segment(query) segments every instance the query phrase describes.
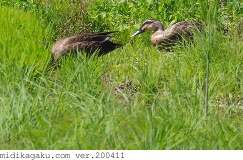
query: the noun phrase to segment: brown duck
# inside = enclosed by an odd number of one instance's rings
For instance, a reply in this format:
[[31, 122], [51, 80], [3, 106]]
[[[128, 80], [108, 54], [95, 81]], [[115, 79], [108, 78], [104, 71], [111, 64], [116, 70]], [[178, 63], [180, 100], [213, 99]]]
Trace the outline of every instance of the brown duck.
[[61, 57], [71, 52], [72, 53], [77, 53], [78, 51], [82, 51], [86, 53], [88, 57], [89, 56], [96, 52], [98, 56], [101, 56], [106, 54], [124, 45], [120, 44], [114, 43], [109, 40], [112, 37], [107, 35], [115, 32], [103, 32], [99, 33], [87, 33], [75, 35], [58, 40], [53, 46], [52, 49], [52, 61], [55, 62]]
[[202, 25], [200, 22], [190, 21], [182, 21], [177, 23], [166, 29], [164, 29], [163, 25], [159, 21], [152, 19], [148, 19], [144, 21], [138, 31], [134, 33], [131, 37], [134, 37], [146, 31], [152, 31], [154, 32], [151, 37], [151, 41], [152, 43], [157, 49], [165, 51], [171, 51], [176, 42], [180, 41], [184, 38], [182, 37], [187, 37], [192, 38], [193, 34], [193, 30], [196, 29], [200, 30], [202, 29]]

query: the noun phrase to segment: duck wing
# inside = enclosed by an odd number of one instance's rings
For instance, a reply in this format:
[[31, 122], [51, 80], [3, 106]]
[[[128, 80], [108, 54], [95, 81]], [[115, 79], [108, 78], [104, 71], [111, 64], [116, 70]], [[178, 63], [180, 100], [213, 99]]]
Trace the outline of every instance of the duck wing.
[[108, 32], [92, 33], [88, 33], [75, 35], [64, 38], [59, 40], [54, 44], [52, 48], [52, 52], [54, 57], [54, 60], [56, 60], [69, 52], [71, 52], [75, 53], [79, 51], [84, 51], [88, 54], [90, 55], [96, 51], [99, 50], [98, 55], [103, 55], [113, 50], [122, 46], [121, 44], [117, 44], [110, 41], [108, 40], [113, 36], [109, 36], [107, 35], [115, 32], [117, 31], [112, 31], [114, 32]]
[[79, 34], [71, 36], [61, 39], [56, 43], [63, 43], [68, 44], [72, 43], [81, 42], [88, 41], [86, 42], [97, 41], [104, 41], [107, 37], [111, 37], [112, 36], [107, 36], [107, 35], [115, 32], [117, 31], [112, 31], [114, 32], [107, 32], [93, 33], [89, 33]]
[[93, 53], [97, 51], [98, 55], [99, 56], [104, 55], [116, 49], [117, 48], [122, 47], [123, 45], [111, 42], [110, 40], [109, 42], [109, 37], [108, 37], [102, 41], [101, 40], [93, 41], [86, 41], [78, 42], [67, 45], [65, 46], [67, 47], [66, 49], [74, 53], [79, 51], [83, 51], [87, 53], [88, 55], [92, 55]]
[[158, 48], [159, 49], [164, 49], [170, 51], [172, 46], [176, 43], [175, 42], [181, 41], [183, 38], [184, 37], [192, 38], [193, 34], [193, 29], [196, 28], [201, 29], [199, 24], [198, 22], [190, 21], [182, 21], [175, 24], [163, 31], [159, 31], [154, 33], [151, 38], [152, 44]]
[[182, 38], [182, 36], [191, 37], [192, 37], [193, 33], [193, 28], [197, 28], [196, 27], [193, 23], [194, 22], [186, 21], [183, 21], [179, 22], [173, 25], [169, 28], [164, 31], [164, 39], [167, 39], [171, 41], [181, 40]]

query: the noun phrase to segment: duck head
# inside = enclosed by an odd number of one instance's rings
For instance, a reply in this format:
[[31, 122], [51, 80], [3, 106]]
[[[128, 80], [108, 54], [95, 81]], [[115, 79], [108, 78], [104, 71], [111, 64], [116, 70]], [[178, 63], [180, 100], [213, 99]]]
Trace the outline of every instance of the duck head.
[[161, 30], [163, 31], [164, 29], [163, 24], [162, 26], [161, 22], [158, 21], [153, 19], [148, 19], [144, 21], [140, 27], [135, 33], [130, 36], [130, 37], [134, 38], [133, 37], [137, 36], [137, 35], [142, 33], [146, 31], [151, 31], [155, 32]]

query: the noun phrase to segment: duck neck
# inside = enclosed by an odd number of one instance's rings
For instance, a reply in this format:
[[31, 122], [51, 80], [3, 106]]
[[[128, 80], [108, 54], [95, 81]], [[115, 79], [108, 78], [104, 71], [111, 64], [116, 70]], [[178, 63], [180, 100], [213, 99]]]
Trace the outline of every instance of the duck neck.
[[158, 25], [155, 27], [155, 32], [158, 31], [164, 31], [164, 28], [162, 24]]

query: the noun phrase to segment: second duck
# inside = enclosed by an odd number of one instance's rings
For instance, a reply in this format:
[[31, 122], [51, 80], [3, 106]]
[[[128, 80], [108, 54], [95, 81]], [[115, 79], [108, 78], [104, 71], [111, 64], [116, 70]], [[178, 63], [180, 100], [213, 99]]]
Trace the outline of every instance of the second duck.
[[183, 36], [186, 37], [192, 38], [193, 34], [193, 29], [201, 30], [202, 29], [202, 25], [200, 22], [190, 21], [182, 21], [177, 23], [166, 29], [164, 29], [163, 25], [159, 21], [152, 19], [148, 19], [144, 21], [140, 27], [131, 37], [134, 37], [146, 31], [152, 31], [154, 32], [151, 37], [151, 41], [154, 46], [158, 49], [164, 51], [172, 51], [175, 44], [175, 42], [181, 41], [183, 38]]

